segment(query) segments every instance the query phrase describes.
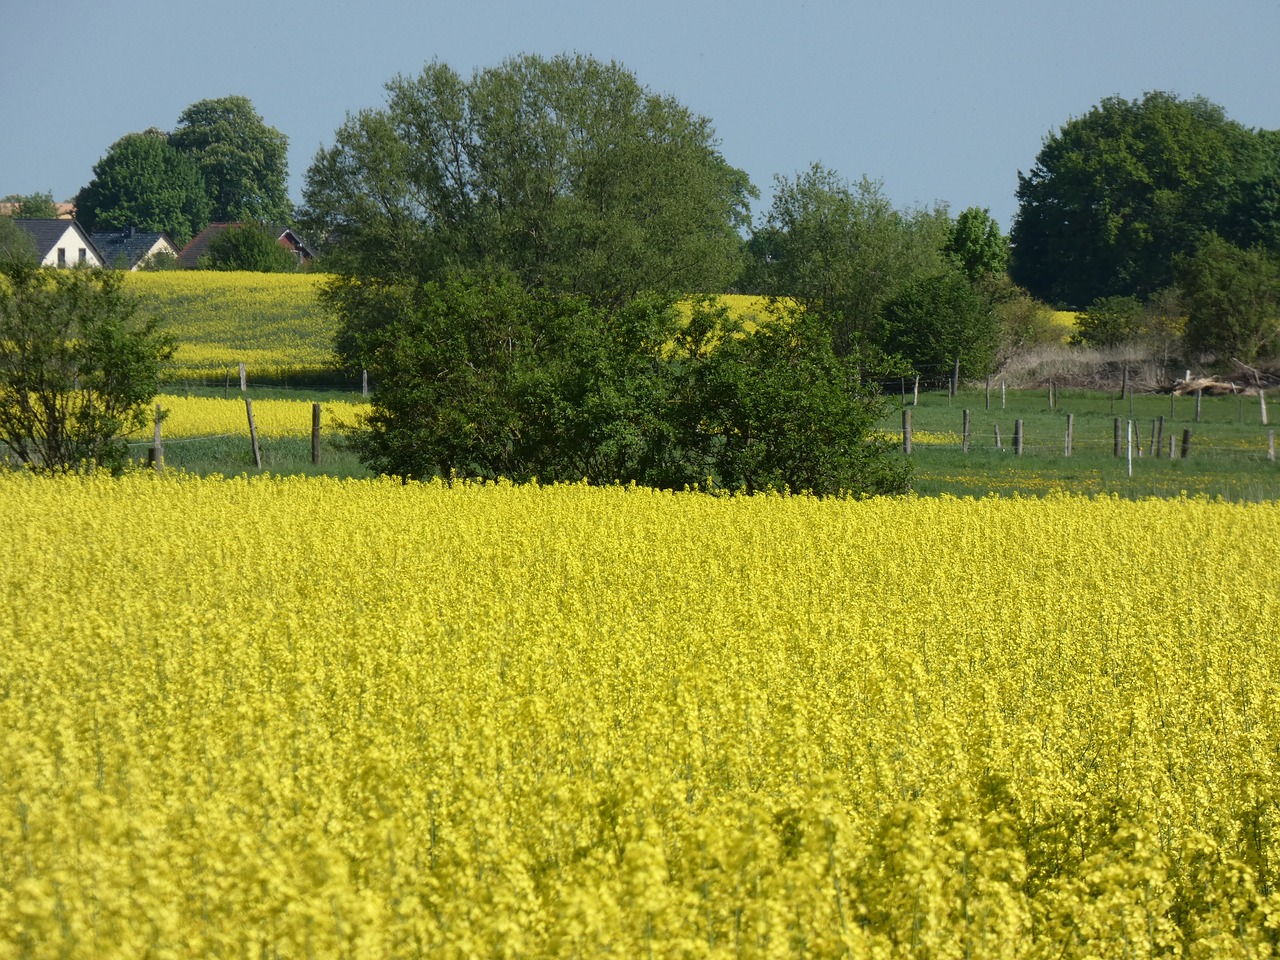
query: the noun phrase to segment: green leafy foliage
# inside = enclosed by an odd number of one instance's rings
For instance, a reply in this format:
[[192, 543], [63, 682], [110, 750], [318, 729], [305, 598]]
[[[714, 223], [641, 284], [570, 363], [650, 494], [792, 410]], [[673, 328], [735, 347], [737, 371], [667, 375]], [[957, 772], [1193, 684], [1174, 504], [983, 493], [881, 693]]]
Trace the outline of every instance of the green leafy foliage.
[[48, 192], [25, 195], [15, 194], [5, 196], [0, 202], [9, 203], [15, 205], [10, 215], [16, 218], [29, 219], [53, 219], [58, 217], [58, 206], [53, 197], [53, 193]]
[[37, 249], [31, 236], [14, 222], [11, 217], [0, 217], [0, 263], [16, 262], [34, 265], [37, 261]]
[[1112, 96], [1047, 138], [1029, 175], [1019, 175], [1018, 208], [1012, 232], [1012, 277], [1041, 299], [1078, 306], [1106, 296], [1145, 296], [1171, 284], [1174, 257], [1192, 252], [1204, 232], [1215, 229], [1232, 241], [1245, 232], [1255, 235], [1274, 231], [1274, 200], [1274, 183], [1265, 174], [1275, 150], [1264, 150], [1259, 135], [1228, 119], [1222, 108], [1202, 98], [1183, 101], [1168, 93], [1154, 92], [1134, 101]]
[[831, 319], [798, 307], [749, 333], [727, 339], [707, 356], [696, 375], [699, 415], [696, 430], [708, 439], [707, 456], [714, 479], [723, 487], [748, 491], [791, 489], [819, 494], [902, 492], [910, 474], [910, 462], [893, 455], [891, 440], [875, 435], [874, 426], [885, 404], [877, 383], [868, 380], [867, 360], [855, 353], [837, 354]]
[[77, 217], [89, 232], [136, 227], [143, 230], [167, 232], [175, 244], [181, 247], [209, 221], [210, 207], [203, 178], [195, 165], [172, 146], [163, 131], [151, 130], [143, 133], [128, 134], [116, 142], [95, 166], [93, 180], [78, 193], [76, 200]]
[[1248, 363], [1280, 355], [1280, 256], [1259, 246], [1242, 249], [1215, 235], [1210, 235], [1194, 254], [1179, 261], [1177, 272], [1178, 285], [1187, 311], [1186, 340], [1191, 350], [1211, 356], [1222, 362], [1234, 359]]
[[304, 223], [312, 236], [332, 238], [325, 255], [331, 269], [367, 275], [398, 273], [424, 280], [442, 280], [450, 270], [501, 270], [513, 274], [525, 288], [584, 295], [596, 303], [620, 304], [645, 290], [676, 294], [723, 289], [738, 274], [747, 200], [756, 193], [745, 176], [722, 158], [710, 123], [670, 98], [649, 92], [623, 67], [581, 56], [540, 57], [525, 55], [475, 73], [469, 82], [441, 62], [429, 64], [418, 77], [398, 76], [387, 84], [387, 106], [353, 114], [336, 133], [334, 145], [319, 152], [306, 177]]
[[1076, 330], [1070, 339], [1074, 343], [1096, 347], [1114, 346], [1133, 339], [1142, 331], [1143, 305], [1139, 298], [1128, 296], [1114, 296], [1097, 299], [1077, 316]]
[[11, 263], [0, 266], [0, 440], [11, 456], [32, 467], [56, 471], [91, 465], [120, 469], [128, 462], [124, 437], [148, 423], [161, 365], [173, 354], [173, 342], [159, 330], [158, 320], [140, 315], [137, 300], [122, 291], [123, 274], [89, 269], [57, 270]]
[[1007, 268], [1009, 251], [1008, 241], [987, 209], [972, 207], [961, 212], [950, 228], [944, 249], [972, 283], [1003, 276]]
[[772, 207], [750, 245], [756, 257], [765, 261], [757, 269], [757, 284], [762, 292], [796, 300], [833, 321], [838, 353], [877, 344], [882, 336], [881, 311], [897, 287], [919, 273], [937, 273], [945, 263], [941, 251], [950, 227], [944, 211], [899, 211], [892, 206], [880, 184], [863, 178], [856, 186], [818, 163], [792, 179], [776, 178]]
[[200, 267], [204, 269], [273, 273], [296, 272], [299, 267], [299, 260], [293, 252], [282, 246], [273, 232], [260, 225], [251, 223], [231, 226], [211, 240], [206, 254], [201, 258]]
[[261, 221], [286, 222], [293, 212], [287, 193], [287, 136], [266, 124], [247, 97], [228, 96], [199, 101], [184, 109], [169, 139], [174, 148], [192, 161], [202, 174], [210, 202], [210, 219], [217, 222]]
[[617, 307], [592, 304], [586, 297], [528, 291], [512, 276], [475, 278], [456, 275], [443, 282], [340, 279], [325, 292], [330, 304], [362, 324], [345, 323], [339, 349], [361, 351], [376, 385], [367, 428], [354, 436], [362, 460], [376, 471], [418, 479], [437, 475], [550, 481], [634, 482], [668, 489], [701, 483], [750, 490], [789, 488], [824, 493], [901, 490], [906, 464], [891, 457], [887, 445], [870, 436], [881, 400], [856, 359], [834, 355], [830, 328], [801, 311], [751, 332], [722, 328], [727, 313], [696, 304], [686, 327], [670, 298], [639, 296]]
[[1001, 328], [999, 318], [990, 301], [977, 292], [964, 274], [956, 268], [935, 274], [918, 276], [903, 284], [884, 307], [884, 351], [903, 357], [918, 373], [936, 376], [950, 375], [956, 360], [960, 360], [962, 375], [983, 376], [992, 371], [1001, 343]]

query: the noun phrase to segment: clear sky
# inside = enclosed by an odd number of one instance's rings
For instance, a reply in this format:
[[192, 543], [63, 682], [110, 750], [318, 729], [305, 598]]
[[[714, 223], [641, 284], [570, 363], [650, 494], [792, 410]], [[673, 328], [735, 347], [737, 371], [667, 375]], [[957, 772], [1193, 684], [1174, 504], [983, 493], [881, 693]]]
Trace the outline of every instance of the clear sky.
[[987, 207], [1007, 230], [1016, 209], [1017, 174], [1031, 168], [1044, 137], [1111, 94], [1133, 99], [1152, 89], [1208, 97], [1246, 126], [1280, 129], [1280, 0], [772, 0], [553, 0], [372, 0], [368, 2], [225, 0], [217, 3], [0, 0], [0, 195], [52, 191], [56, 200], [70, 199], [92, 177], [92, 166], [119, 136], [153, 126], [171, 130], [184, 107], [198, 100], [234, 94], [248, 96], [267, 123], [289, 136], [290, 194], [298, 201], [306, 169], [350, 111], [383, 105], [383, 84], [397, 73], [414, 74], [434, 58], [466, 75], [516, 54], [577, 52], [623, 63], [646, 86], [712, 119], [727, 161], [745, 170], [763, 195], [755, 213], [763, 215], [775, 175], [791, 176], [818, 161], [850, 179], [879, 179], [895, 206]]

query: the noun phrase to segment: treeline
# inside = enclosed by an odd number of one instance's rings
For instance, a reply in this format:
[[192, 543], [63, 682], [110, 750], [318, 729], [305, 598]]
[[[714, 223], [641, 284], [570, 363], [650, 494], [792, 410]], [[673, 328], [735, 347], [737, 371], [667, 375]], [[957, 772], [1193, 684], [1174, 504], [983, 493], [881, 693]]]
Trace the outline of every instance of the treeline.
[[[338, 322], [337, 356], [352, 371], [367, 370], [377, 387], [370, 429], [358, 441], [368, 463], [390, 473], [556, 479], [865, 491], [900, 489], [904, 471], [870, 435], [881, 404], [874, 383], [912, 373], [982, 377], [1015, 352], [1057, 337], [1050, 304], [1084, 313], [1076, 340], [1096, 346], [1146, 337], [1202, 361], [1262, 363], [1280, 350], [1280, 133], [1245, 129], [1208, 101], [1153, 92], [1134, 102], [1112, 97], [1046, 139], [1031, 173], [1019, 176], [1019, 209], [1008, 239], [984, 209], [895, 208], [875, 180], [849, 178], [821, 164], [775, 179], [771, 207], [753, 221], [757, 188], [722, 153], [710, 120], [645, 87], [622, 65], [567, 55], [516, 57], [465, 78], [440, 61], [387, 83], [385, 104], [350, 115], [306, 171], [302, 208], [293, 213], [284, 194], [284, 138], [238, 96], [193, 104], [171, 132], [132, 133], [113, 145], [76, 201], [89, 228], [132, 225], [167, 230], [179, 242], [208, 220], [296, 220], [333, 277], [322, 299]], [[730, 291], [766, 294], [776, 306], [760, 325], [744, 330], [704, 303], [687, 322], [675, 304], [691, 294]], [[231, 234], [233, 265], [271, 251], [264, 237]]]

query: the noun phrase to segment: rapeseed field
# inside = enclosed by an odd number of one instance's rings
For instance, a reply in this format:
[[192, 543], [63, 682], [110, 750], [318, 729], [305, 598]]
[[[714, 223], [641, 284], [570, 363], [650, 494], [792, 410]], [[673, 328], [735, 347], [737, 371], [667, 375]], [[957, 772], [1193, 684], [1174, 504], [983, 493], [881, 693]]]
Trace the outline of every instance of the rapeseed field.
[[0, 474], [0, 650], [0, 957], [1269, 957], [1280, 940], [1280, 506], [1204, 500], [726, 497], [614, 487], [156, 476], [141, 471], [121, 477]]

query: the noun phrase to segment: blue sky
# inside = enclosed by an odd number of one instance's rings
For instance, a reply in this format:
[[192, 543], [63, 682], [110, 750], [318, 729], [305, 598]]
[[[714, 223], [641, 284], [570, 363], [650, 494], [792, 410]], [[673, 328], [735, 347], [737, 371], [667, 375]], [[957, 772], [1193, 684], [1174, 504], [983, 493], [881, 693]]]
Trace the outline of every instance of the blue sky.
[[8, 0], [0, 17], [0, 195], [51, 190], [57, 200], [68, 199], [92, 177], [92, 166], [120, 135], [153, 126], [171, 130], [184, 107], [200, 99], [236, 94], [248, 96], [264, 119], [290, 137], [290, 191], [296, 201], [310, 160], [352, 110], [382, 105], [385, 81], [438, 58], [465, 75], [516, 54], [574, 51], [622, 63], [645, 85], [712, 119], [727, 161], [745, 170], [763, 195], [756, 212], [763, 215], [775, 175], [791, 176], [817, 160], [853, 181], [864, 175], [880, 181], [896, 206], [987, 207], [1007, 230], [1016, 209], [1017, 173], [1030, 170], [1044, 137], [1111, 94], [1133, 99], [1152, 89], [1206, 96], [1247, 127], [1280, 128], [1280, 0], [1144, 0], [969, 0], [802, 0], [650, 0], [629, 4], [600, 0], [469, 0], [465, 2], [372, 2], [228, 0], [215, 4], [65, 0], [55, 5]]

